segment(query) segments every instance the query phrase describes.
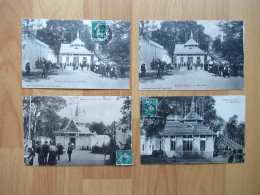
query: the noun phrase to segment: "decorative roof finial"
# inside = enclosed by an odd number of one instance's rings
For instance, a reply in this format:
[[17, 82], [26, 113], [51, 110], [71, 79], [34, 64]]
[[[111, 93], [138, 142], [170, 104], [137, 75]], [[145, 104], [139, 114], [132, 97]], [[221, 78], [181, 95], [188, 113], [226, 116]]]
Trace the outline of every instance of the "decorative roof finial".
[[77, 32], [77, 38], [79, 38], [79, 29]]
[[191, 29], [191, 39], [193, 39], [193, 34]]

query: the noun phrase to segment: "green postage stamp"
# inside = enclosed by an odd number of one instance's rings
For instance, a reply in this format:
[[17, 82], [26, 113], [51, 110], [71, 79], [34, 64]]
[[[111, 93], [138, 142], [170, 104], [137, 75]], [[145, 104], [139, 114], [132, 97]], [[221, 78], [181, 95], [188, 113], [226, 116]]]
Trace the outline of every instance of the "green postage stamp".
[[142, 116], [145, 117], [153, 117], [157, 116], [157, 99], [155, 98], [142, 98]]
[[133, 158], [132, 151], [130, 150], [117, 150], [116, 153], [116, 165], [133, 165]]
[[106, 21], [92, 21], [92, 39], [106, 39]]

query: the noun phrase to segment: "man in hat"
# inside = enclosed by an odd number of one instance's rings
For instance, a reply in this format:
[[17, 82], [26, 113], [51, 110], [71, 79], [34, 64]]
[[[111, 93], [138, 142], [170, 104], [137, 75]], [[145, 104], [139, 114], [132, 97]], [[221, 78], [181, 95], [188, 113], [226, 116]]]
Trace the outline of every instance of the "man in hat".
[[71, 162], [71, 156], [73, 148], [73, 147], [70, 142], [68, 145], [67, 153], [69, 158], [69, 162]]
[[46, 164], [47, 164], [47, 160], [48, 154], [50, 150], [49, 151], [49, 146], [47, 141], [45, 141], [43, 146], [42, 147], [43, 159], [43, 163]]
[[30, 76], [30, 63], [28, 62], [27, 61], [25, 69], [26, 71], [26, 76]]

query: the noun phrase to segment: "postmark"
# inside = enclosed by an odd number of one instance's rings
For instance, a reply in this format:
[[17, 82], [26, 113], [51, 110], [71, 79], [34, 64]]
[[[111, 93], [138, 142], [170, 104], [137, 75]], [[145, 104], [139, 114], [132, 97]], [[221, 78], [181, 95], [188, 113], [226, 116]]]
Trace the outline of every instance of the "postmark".
[[153, 117], [157, 116], [157, 99], [155, 98], [143, 98], [142, 101], [142, 116], [147, 117]]
[[130, 150], [117, 150], [116, 153], [116, 165], [133, 165], [133, 158], [132, 151]]

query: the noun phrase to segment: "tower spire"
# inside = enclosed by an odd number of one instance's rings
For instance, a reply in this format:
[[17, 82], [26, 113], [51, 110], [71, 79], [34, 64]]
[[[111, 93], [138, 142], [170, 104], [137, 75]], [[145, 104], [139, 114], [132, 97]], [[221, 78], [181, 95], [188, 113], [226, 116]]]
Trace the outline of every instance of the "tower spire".
[[193, 34], [191, 29], [191, 39], [193, 39]]
[[194, 100], [194, 96], [193, 96], [191, 106], [191, 108], [190, 112], [195, 112], [195, 105]]
[[79, 116], [79, 112], [78, 103], [76, 107], [75, 117], [78, 117]]
[[77, 38], [79, 38], [79, 29], [77, 32]]

